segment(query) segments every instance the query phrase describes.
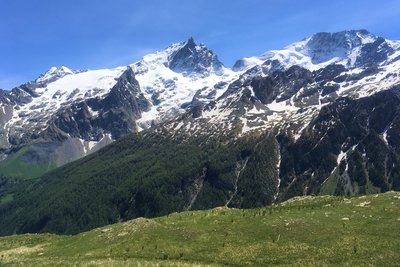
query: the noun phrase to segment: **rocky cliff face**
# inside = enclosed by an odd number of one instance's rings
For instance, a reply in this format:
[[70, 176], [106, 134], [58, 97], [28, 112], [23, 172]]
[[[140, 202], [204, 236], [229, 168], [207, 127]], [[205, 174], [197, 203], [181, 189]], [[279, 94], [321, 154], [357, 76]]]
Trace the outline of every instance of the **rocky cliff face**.
[[191, 37], [181, 48], [170, 55], [168, 59], [169, 61], [168, 65], [170, 69], [176, 72], [183, 73], [188, 75], [192, 74], [198, 74], [207, 76], [212, 73], [222, 74], [224, 65], [219, 61], [217, 56], [209, 49], [203, 44], [197, 46]]
[[283, 200], [299, 194], [342, 194], [346, 195], [361, 194], [376, 192], [384, 192], [388, 190], [400, 190], [399, 161], [398, 146], [395, 135], [399, 129], [396, 123], [399, 119], [400, 89], [397, 85], [389, 90], [377, 93], [372, 96], [359, 99], [341, 98], [323, 108], [302, 133], [298, 140], [294, 141], [282, 134], [277, 135], [280, 144], [282, 157], [280, 172], [281, 182], [280, 193]]

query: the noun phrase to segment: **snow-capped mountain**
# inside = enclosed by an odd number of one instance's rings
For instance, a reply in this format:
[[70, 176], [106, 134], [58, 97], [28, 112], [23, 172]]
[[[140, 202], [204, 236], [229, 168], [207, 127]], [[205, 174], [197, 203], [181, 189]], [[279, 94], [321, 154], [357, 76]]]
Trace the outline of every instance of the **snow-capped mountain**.
[[[186, 107], [195, 98], [199, 101], [210, 101], [221, 95], [227, 87], [238, 75], [220, 62], [215, 54], [203, 44], [197, 45], [191, 37], [188, 41], [174, 44], [161, 51], [146, 55], [139, 61], [128, 66], [98, 70], [72, 70], [64, 66], [51, 68], [35, 80], [22, 85], [9, 92], [3, 92], [0, 114], [1, 131], [0, 136], [0, 145], [4, 157], [11, 154], [20, 147], [29, 145], [32, 155], [26, 158], [42, 158], [42, 154], [47, 155], [43, 162], [54, 159], [57, 166], [87, 154], [130, 132], [140, 131], [185, 111]], [[52, 144], [55, 139], [57, 144]]]
[[[204, 45], [197, 45], [193, 39], [172, 45], [161, 51], [149, 54], [131, 65], [113, 69], [76, 71], [63, 67], [51, 69], [34, 81], [21, 85], [10, 92], [0, 91], [0, 136], [3, 159], [0, 163], [0, 175], [7, 176], [33, 177], [102, 148], [99, 152], [48, 173], [31, 183], [22, 184], [11, 203], [0, 206], [4, 212], [2, 224], [3, 233], [65, 231], [65, 221], [71, 222], [73, 231], [130, 218], [164, 215], [174, 211], [220, 207], [251, 208], [279, 202], [298, 195], [351, 195], [400, 190], [400, 42], [388, 40], [362, 30], [317, 34], [279, 50], [269, 51], [262, 55], [239, 60], [232, 69], [224, 66], [213, 52]], [[18, 180], [0, 176], [0, 182], [12, 183]], [[90, 199], [90, 205], [80, 205]]]
[[229, 84], [235, 80], [239, 74], [225, 67], [218, 59], [216, 55], [203, 44], [196, 45], [191, 37], [187, 42], [180, 43], [172, 45], [165, 50], [144, 56], [142, 60], [131, 65], [137, 79], [146, 98], [152, 101], [152, 106], [151, 110], [143, 114], [138, 123], [139, 130], [147, 128], [155, 122], [159, 122], [172, 117], [184, 111], [186, 106], [192, 102], [194, 97], [199, 100], [206, 102], [213, 100], [223, 94]]
[[207, 106], [204, 110], [204, 117], [212, 121], [216, 118], [219, 123], [223, 122], [228, 128], [232, 127], [232, 116], [238, 116], [243, 125], [242, 132], [258, 129], [259, 130], [271, 129], [279, 125], [282, 130], [290, 130], [297, 138], [322, 107], [341, 97], [349, 96], [355, 99], [372, 95], [380, 91], [388, 89], [399, 83], [400, 79], [399, 41], [391, 41], [375, 36], [364, 30], [357, 31], [353, 30], [335, 33], [318, 33], [309, 38], [288, 46], [282, 50], [269, 51], [260, 56], [242, 59], [236, 62], [233, 69], [241, 73], [238, 79], [228, 87], [221, 100]]
[[203, 44], [198, 44], [191, 38], [185, 42], [174, 44], [161, 51], [146, 55], [139, 61], [128, 66], [99, 70], [71, 70], [64, 66], [50, 69], [35, 80], [22, 85], [9, 92], [0, 92], [0, 145], [3, 158], [8, 158], [25, 147], [20, 160], [30, 163], [58, 166], [83, 156], [131, 132], [141, 131], [160, 124], [169, 129], [174, 135], [181, 134], [197, 135], [210, 133], [231, 136], [232, 132], [239, 136], [265, 131], [286, 132], [298, 139], [323, 107], [343, 97], [355, 99], [372, 95], [397, 85], [400, 80], [400, 42], [387, 40], [376, 36], [364, 30], [333, 33], [319, 33], [279, 50], [269, 51], [261, 55], [238, 60], [232, 69], [224, 66], [213, 52]]

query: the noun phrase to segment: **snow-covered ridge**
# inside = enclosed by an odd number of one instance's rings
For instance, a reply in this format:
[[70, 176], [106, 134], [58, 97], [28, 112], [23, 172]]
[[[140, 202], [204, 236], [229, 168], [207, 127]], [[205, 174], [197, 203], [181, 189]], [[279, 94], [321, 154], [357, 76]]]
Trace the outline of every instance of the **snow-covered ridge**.
[[353, 30], [334, 33], [318, 33], [313, 36], [291, 44], [280, 50], [271, 50], [259, 56], [255, 56], [241, 59], [235, 64], [234, 69], [240, 71], [254, 67], [256, 65], [260, 65], [267, 61], [272, 61], [276, 60], [280, 63], [282, 68], [288, 68], [294, 65], [297, 65], [313, 71], [323, 68], [331, 64], [340, 64], [350, 68], [356, 67], [357, 60], [361, 60], [365, 53], [362, 49], [367, 45], [371, 45], [380, 41], [384, 42], [378, 47], [378, 52], [382, 52], [383, 48], [396, 50], [400, 49], [400, 42], [396, 41], [386, 40], [380, 37], [374, 35], [365, 30]]
[[39, 76], [39, 77], [33, 82], [42, 86], [45, 86], [45, 83], [49, 83], [66, 76], [72, 74], [76, 74], [87, 71], [85, 70], [72, 70], [65, 66], [62, 66], [58, 67], [52, 67], [47, 71]]
[[92, 97], [95, 93], [98, 96], [107, 92], [116, 82], [116, 78], [120, 76], [125, 68], [123, 67], [112, 69], [105, 69], [89, 71], [68, 75], [49, 84], [45, 87], [36, 89], [36, 92], [40, 95], [39, 99], [45, 100], [56, 99], [58, 103], [67, 101], [67, 98], [70, 97], [73, 92], [76, 91], [75, 98], [84, 97], [89, 93]]
[[13, 107], [14, 112], [11, 118], [4, 127], [7, 128], [14, 128], [14, 130], [23, 129], [29, 125], [33, 128], [46, 128], [48, 120], [62, 107], [91, 97], [100, 97], [106, 94], [116, 83], [116, 78], [120, 76], [126, 67], [121, 67], [113, 69], [105, 69], [74, 73], [74, 72], [65, 67], [61, 67], [60, 69], [52, 68], [35, 81], [44, 82], [61, 73], [66, 73], [54, 81], [47, 83], [42, 87], [34, 88], [35, 95], [29, 103], [18, 105]]

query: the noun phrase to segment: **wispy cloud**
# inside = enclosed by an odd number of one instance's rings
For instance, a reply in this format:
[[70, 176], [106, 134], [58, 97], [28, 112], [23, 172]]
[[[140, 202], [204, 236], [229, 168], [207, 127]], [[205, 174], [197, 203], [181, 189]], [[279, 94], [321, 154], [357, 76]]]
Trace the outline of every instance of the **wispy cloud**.
[[125, 52], [124, 56], [112, 57], [108, 60], [107, 60], [102, 63], [99, 64], [103, 66], [104, 67], [112, 67], [131, 64], [139, 60], [145, 55], [149, 53], [155, 52], [158, 49], [147, 47], [139, 47], [135, 48], [130, 48], [130, 51]]

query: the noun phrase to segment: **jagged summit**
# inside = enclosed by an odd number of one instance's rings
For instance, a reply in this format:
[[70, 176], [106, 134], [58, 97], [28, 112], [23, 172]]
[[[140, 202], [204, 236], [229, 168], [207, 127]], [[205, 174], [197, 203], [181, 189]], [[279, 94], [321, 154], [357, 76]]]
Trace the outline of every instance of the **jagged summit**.
[[193, 37], [189, 37], [187, 41], [186, 40], [186, 45], [191, 47], [195, 47], [196, 45], [196, 44]]
[[145, 55], [140, 61], [132, 65], [137, 73], [142, 73], [154, 68], [156, 66], [162, 65], [175, 72], [186, 75], [195, 75], [208, 76], [211, 74], [221, 75], [223, 71], [224, 67], [212, 50], [208, 48], [204, 43], [198, 44], [197, 45], [192, 36], [186, 41], [172, 44], [166, 48], [166, 49]]
[[[221, 95], [231, 81], [237, 78], [237, 74], [224, 67], [215, 54], [204, 44], [197, 44], [191, 36], [187, 41], [173, 44], [169, 46], [164, 50], [146, 55], [138, 62], [131, 65], [140, 84], [144, 94], [147, 98], [152, 100], [153, 107], [148, 113], [144, 114], [142, 118], [139, 122], [141, 128], [146, 127], [155, 121], [159, 121], [166, 117], [170, 117], [184, 110], [181, 106], [186, 106], [195, 99], [207, 102]], [[223, 86], [214, 87], [218, 82], [222, 82]]]
[[215, 73], [220, 74], [222, 70], [223, 65], [218, 58], [205, 44], [201, 44], [197, 45], [191, 36], [184, 44], [168, 56], [168, 67], [172, 70], [179, 73], [190, 74], [194, 73], [204, 75], [208, 75], [211, 73]]

